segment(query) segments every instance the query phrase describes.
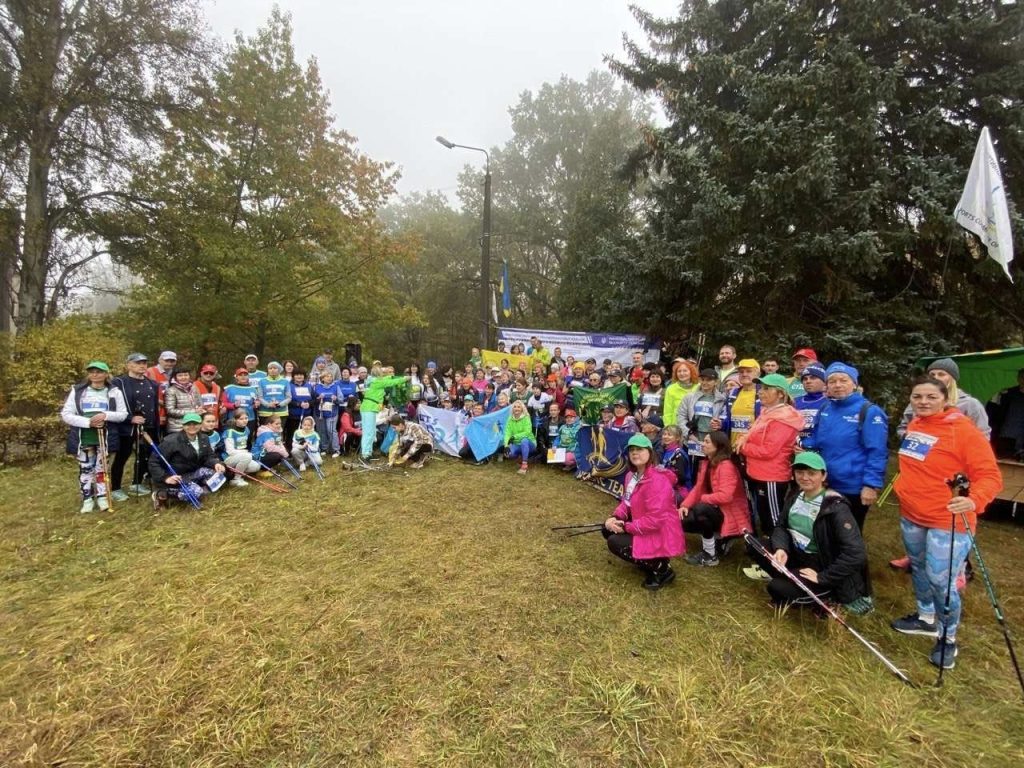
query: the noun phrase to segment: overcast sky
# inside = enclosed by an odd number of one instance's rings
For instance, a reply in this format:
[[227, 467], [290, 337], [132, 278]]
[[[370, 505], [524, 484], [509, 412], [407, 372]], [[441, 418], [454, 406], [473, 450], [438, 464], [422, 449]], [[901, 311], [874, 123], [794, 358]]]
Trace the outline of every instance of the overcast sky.
[[[593, 68], [604, 69], [604, 55], [622, 55], [622, 33], [642, 41], [626, 0], [320, 0], [281, 0], [277, 4], [292, 15], [297, 54], [304, 61], [315, 55], [337, 118], [337, 125], [358, 137], [360, 149], [376, 160], [389, 160], [401, 167], [400, 193], [438, 189], [450, 194], [456, 187], [456, 177], [463, 164], [483, 161], [482, 154], [442, 148], [433, 138], [440, 133], [455, 142], [489, 148], [511, 137], [508, 109], [524, 90], [535, 90], [545, 82], [554, 82], [563, 74], [582, 80]], [[213, 33], [228, 41], [237, 29], [250, 36], [269, 17], [274, 0], [205, 0], [207, 18]], [[637, 0], [638, 5], [661, 16], [672, 16], [679, 0]]]

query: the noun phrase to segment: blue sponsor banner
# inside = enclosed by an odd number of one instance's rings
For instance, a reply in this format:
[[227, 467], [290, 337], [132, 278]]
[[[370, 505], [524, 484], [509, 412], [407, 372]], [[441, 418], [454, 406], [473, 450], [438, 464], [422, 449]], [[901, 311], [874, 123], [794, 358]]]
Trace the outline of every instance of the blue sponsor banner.
[[465, 429], [467, 425], [468, 418], [464, 410], [453, 411], [433, 407], [422, 404], [417, 409], [419, 422], [431, 436], [437, 449], [451, 456], [458, 456], [463, 443]]
[[592, 483], [602, 490], [618, 498], [624, 494], [626, 477], [630, 469], [628, 461], [628, 441], [631, 434], [606, 429], [600, 426], [582, 426], [578, 433], [578, 446], [575, 453], [577, 461], [577, 478]]
[[563, 357], [570, 355], [581, 361], [591, 357], [597, 359], [599, 363], [606, 358], [625, 365], [631, 364], [633, 352], [643, 352], [647, 362], [658, 362], [660, 354], [659, 344], [639, 334], [622, 334], [598, 332], [580, 332], [498, 327], [498, 340], [505, 342], [507, 346], [516, 343], [522, 343], [528, 348], [531, 343], [531, 337], [537, 336], [547, 350], [552, 351], [557, 347], [561, 349]]
[[511, 413], [511, 406], [507, 406], [492, 413], [474, 417], [465, 428], [465, 437], [477, 461], [481, 461], [495, 453], [503, 445], [505, 426]]

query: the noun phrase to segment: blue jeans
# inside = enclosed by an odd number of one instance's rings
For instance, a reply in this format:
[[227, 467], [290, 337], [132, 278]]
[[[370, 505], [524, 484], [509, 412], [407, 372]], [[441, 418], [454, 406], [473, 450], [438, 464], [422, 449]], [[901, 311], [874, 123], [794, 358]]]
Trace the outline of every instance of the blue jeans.
[[950, 597], [950, 611], [947, 629], [947, 640], [954, 640], [961, 616], [961, 597], [953, 582], [967, 557], [970, 546], [970, 539], [966, 533], [956, 533], [953, 537], [953, 555], [952, 574], [950, 568], [951, 531], [934, 528], [925, 528], [903, 518], [900, 523], [905, 548], [911, 560], [911, 574], [919, 615], [935, 614], [940, 634], [944, 623], [943, 610], [948, 589]]
[[340, 448], [337, 425], [338, 421], [338, 416], [335, 411], [331, 416], [327, 417], [317, 416], [315, 421], [318, 434], [325, 453], [336, 453], [340, 451]]
[[523, 463], [527, 462], [530, 455], [536, 447], [535, 442], [528, 438], [523, 438], [518, 444], [514, 443], [509, 445], [509, 455], [513, 459], [520, 455]]

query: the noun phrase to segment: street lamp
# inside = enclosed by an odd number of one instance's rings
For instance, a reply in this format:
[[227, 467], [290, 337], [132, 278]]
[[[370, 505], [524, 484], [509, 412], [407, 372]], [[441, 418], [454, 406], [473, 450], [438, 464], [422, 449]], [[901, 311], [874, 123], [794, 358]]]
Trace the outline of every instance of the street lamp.
[[484, 153], [486, 159], [485, 170], [482, 232], [481, 243], [481, 278], [480, 297], [481, 349], [490, 349], [489, 336], [490, 270], [491, 205], [491, 176], [489, 168], [489, 153], [483, 148], [454, 143], [441, 136], [436, 136], [436, 142], [449, 149], [460, 148]]

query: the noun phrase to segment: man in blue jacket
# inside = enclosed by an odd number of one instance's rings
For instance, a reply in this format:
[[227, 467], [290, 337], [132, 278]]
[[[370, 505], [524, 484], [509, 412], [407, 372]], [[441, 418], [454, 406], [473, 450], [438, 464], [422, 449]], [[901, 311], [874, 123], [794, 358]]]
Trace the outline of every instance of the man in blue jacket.
[[829, 469], [829, 486], [846, 497], [857, 524], [862, 530], [868, 509], [877, 499], [880, 489], [884, 486], [888, 455], [888, 417], [882, 409], [869, 401], [858, 391], [859, 375], [857, 369], [842, 362], [834, 362], [825, 370], [828, 401], [821, 409], [810, 435], [801, 441], [803, 447], [821, 454]]

